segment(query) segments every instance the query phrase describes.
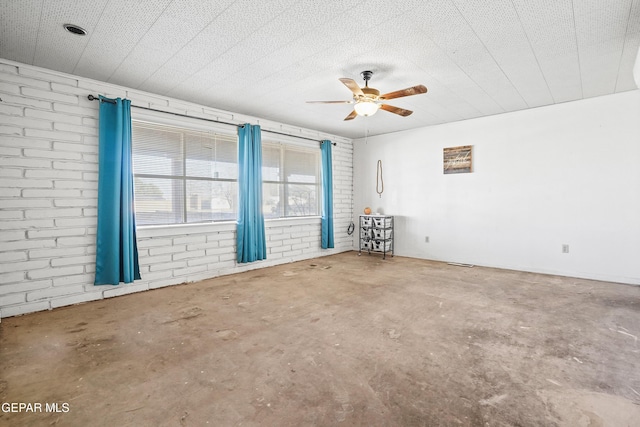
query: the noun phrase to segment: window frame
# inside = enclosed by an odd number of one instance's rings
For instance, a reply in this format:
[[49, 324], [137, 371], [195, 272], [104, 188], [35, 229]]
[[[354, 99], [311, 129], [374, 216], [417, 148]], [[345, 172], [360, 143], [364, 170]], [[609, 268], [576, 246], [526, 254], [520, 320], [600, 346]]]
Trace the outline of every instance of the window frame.
[[[263, 153], [265, 148], [279, 148], [280, 172], [280, 181], [266, 180], [263, 176], [263, 189], [265, 184], [277, 184], [281, 190], [280, 200], [287, 201], [288, 199], [290, 185], [314, 185], [316, 189], [315, 213], [307, 215], [286, 215], [288, 203], [282, 203], [281, 211], [278, 216], [265, 218], [267, 220], [289, 219], [302, 218], [319, 217], [321, 210], [322, 187], [321, 170], [321, 152], [320, 147], [314, 147], [309, 144], [305, 144], [290, 142], [285, 139], [263, 138], [262, 143]], [[287, 150], [295, 151], [314, 154], [315, 158], [315, 171], [316, 181], [315, 183], [292, 181], [286, 181], [287, 167], [285, 160]], [[263, 190], [263, 210], [265, 205], [264, 194]]]
[[[222, 178], [193, 176], [187, 175], [187, 153], [188, 149], [184, 134], [191, 133], [197, 133], [216, 134], [235, 137], [236, 154], [238, 150], [238, 137], [236, 132], [228, 126], [222, 126], [209, 122], [205, 125], [202, 120], [187, 118], [179, 120], [168, 118], [166, 113], [147, 114], [132, 114], [132, 129], [138, 123], [152, 127], [161, 127], [173, 129], [180, 134], [180, 146], [182, 175], [137, 173], [134, 166], [133, 174], [134, 178], [166, 179], [180, 184], [181, 198], [180, 220], [171, 222], [143, 224], [139, 227], [156, 227], [177, 226], [231, 222], [237, 221], [237, 213], [238, 199], [236, 190], [236, 197], [234, 215], [234, 219], [208, 219], [197, 221], [187, 221], [189, 208], [189, 197], [187, 193], [188, 181], [225, 182], [238, 183], [238, 178]], [[135, 141], [132, 137], [132, 146], [135, 146]], [[177, 211], [173, 219], [177, 219]]]

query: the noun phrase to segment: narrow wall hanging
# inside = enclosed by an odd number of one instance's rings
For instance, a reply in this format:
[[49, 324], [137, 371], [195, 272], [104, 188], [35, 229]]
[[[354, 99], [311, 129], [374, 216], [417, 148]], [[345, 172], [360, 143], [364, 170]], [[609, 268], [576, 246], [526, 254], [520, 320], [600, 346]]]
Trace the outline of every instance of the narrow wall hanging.
[[382, 195], [382, 194], [384, 190], [384, 185], [382, 173], [382, 164], [381, 160], [378, 160], [377, 167], [376, 187], [376, 191], [381, 199]]

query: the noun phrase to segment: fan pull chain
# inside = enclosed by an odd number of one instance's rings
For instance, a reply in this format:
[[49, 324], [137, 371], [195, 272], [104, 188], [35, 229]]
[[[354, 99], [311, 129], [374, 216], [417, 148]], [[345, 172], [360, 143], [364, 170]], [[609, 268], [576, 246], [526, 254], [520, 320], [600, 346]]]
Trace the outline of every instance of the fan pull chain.
[[377, 166], [376, 187], [376, 191], [381, 199], [382, 195], [382, 194], [384, 190], [384, 183], [382, 173], [383, 172], [382, 167], [382, 161], [378, 160]]

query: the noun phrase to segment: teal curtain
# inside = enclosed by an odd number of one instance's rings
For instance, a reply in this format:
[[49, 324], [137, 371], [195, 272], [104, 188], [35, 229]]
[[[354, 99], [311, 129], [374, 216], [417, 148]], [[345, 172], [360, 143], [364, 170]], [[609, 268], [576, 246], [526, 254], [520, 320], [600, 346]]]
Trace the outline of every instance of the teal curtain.
[[117, 285], [121, 282], [128, 283], [141, 278], [138, 259], [134, 205], [134, 186], [132, 164], [131, 128], [130, 101], [118, 98], [114, 100], [100, 96], [99, 125], [99, 166], [98, 189], [98, 211], [95, 285]]
[[321, 229], [321, 246], [323, 249], [334, 248], [333, 212], [333, 194], [332, 171], [332, 154], [331, 150], [332, 144], [330, 140], [324, 140], [321, 145], [322, 161], [322, 206]]
[[238, 142], [239, 146], [238, 159], [239, 175], [238, 179], [239, 189], [239, 209], [237, 227], [237, 262], [244, 263], [266, 259], [266, 243], [264, 221], [264, 216], [262, 210], [262, 154], [260, 126], [246, 124], [238, 128]]

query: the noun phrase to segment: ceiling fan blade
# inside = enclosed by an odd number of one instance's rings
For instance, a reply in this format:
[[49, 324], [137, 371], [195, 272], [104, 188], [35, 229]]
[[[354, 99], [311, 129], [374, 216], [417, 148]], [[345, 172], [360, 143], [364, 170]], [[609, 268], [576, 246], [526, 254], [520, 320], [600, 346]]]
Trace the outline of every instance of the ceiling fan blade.
[[396, 91], [381, 95], [379, 98], [385, 100], [409, 96], [426, 93], [428, 89], [422, 85], [418, 85], [412, 87]]
[[357, 115], [357, 113], [354, 109], [344, 120], [345, 121], [354, 119]]
[[364, 94], [361, 89], [358, 85], [353, 79], [345, 78], [340, 78], [339, 80], [352, 91], [355, 96], [364, 96]]
[[350, 104], [354, 102], [351, 100], [349, 101], [306, 101], [306, 103], [316, 103], [333, 104]]
[[400, 115], [404, 117], [411, 115], [413, 111], [401, 108], [388, 105], [384, 104], [380, 104], [380, 109], [396, 114]]

